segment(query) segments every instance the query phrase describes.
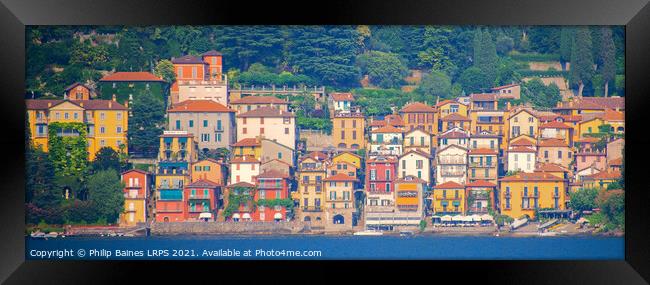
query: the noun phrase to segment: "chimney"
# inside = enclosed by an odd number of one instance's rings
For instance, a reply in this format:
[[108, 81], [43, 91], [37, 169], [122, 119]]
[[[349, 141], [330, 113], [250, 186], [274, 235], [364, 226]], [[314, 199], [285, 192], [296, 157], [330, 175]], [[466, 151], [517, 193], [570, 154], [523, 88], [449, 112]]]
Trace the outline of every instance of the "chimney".
[[116, 96], [114, 93], [112, 96], [112, 101], [116, 101]]
[[48, 107], [49, 109], [52, 105], [52, 103], [50, 102], [48, 102]]
[[509, 101], [506, 102], [506, 107], [508, 111], [511, 109], [511, 102]]
[[108, 104], [108, 108], [111, 109], [112, 107], [112, 102], [114, 101], [109, 101]]
[[128, 108], [128, 100], [125, 100], [124, 105], [124, 106]]

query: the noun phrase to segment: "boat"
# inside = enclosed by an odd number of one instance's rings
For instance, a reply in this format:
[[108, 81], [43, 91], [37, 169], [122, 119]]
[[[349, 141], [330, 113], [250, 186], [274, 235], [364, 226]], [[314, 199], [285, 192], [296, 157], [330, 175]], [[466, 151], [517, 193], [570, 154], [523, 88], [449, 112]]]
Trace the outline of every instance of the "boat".
[[365, 236], [379, 236], [383, 235], [383, 232], [374, 230], [366, 230], [364, 231], [356, 232], [352, 235]]
[[412, 231], [408, 231], [404, 230], [406, 231], [400, 231], [400, 236], [413, 236], [414, 234], [414, 232]]
[[45, 233], [38, 231], [34, 232], [32, 232], [31, 235], [32, 238], [45, 238]]

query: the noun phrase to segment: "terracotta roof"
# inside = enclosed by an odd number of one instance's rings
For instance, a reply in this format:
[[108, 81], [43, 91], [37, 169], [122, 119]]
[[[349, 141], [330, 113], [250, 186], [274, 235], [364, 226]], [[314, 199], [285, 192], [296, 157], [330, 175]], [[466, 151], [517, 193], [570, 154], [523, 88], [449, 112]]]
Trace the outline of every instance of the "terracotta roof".
[[231, 105], [244, 104], [284, 104], [288, 105], [289, 103], [288, 101], [272, 96], [248, 96], [235, 100], [231, 101], [230, 103]]
[[422, 128], [414, 128], [410, 130], [406, 132], [405, 131], [405, 135], [407, 135], [414, 132], [418, 131], [430, 136], [431, 136], [431, 133], [430, 133], [424, 129]]
[[223, 163], [215, 159], [211, 158], [206, 158], [201, 160], [200, 160], [193, 163], [191, 164], [193, 165], [203, 162], [207, 161], [212, 162], [218, 164], [223, 164]]
[[347, 92], [345, 93], [330, 93], [329, 96], [335, 101], [354, 101], [354, 98], [352, 93]]
[[148, 175], [152, 174], [148, 172], [140, 169], [134, 169], [136, 168], [124, 171], [121, 173], [122, 175], [128, 173], [132, 172], [136, 172], [147, 175]]
[[305, 156], [316, 160], [322, 161], [320, 160], [323, 160], [328, 159], [329, 157], [328, 155], [322, 152], [316, 151], [314, 151], [309, 153]]
[[259, 108], [240, 114], [237, 115], [237, 117], [295, 117], [295, 114], [288, 112], [272, 107], [259, 107]]
[[564, 147], [568, 146], [567, 144], [564, 140], [560, 139], [541, 139], [538, 145], [540, 147]]
[[536, 118], [537, 118], [537, 116], [534, 112], [534, 111], [527, 108], [521, 108], [507, 118], [509, 119], [518, 115], [519, 113], [524, 112], [525, 112]]
[[492, 149], [486, 148], [478, 148], [476, 149], [470, 149], [469, 151], [469, 155], [497, 155], [498, 153], [497, 151]]
[[463, 185], [453, 181], [449, 181], [435, 186], [432, 188], [437, 189], [461, 189], [465, 187]]
[[360, 158], [362, 157], [354, 153], [348, 151], [344, 151], [342, 152], [341, 152], [333, 156], [334, 158], [342, 155], [347, 154], [352, 155], [358, 158]]
[[386, 125], [386, 121], [382, 120], [372, 120], [369, 124], [369, 126], [374, 127], [380, 127]]
[[171, 61], [172, 63], [177, 64], [207, 64], [203, 59], [195, 56], [190, 55], [186, 55], [178, 58], [172, 58]]
[[403, 131], [402, 129], [393, 127], [394, 126], [385, 126], [381, 127], [370, 132], [375, 133], [402, 133]]
[[581, 151], [577, 153], [574, 155], [579, 156], [606, 156], [606, 153], [604, 152], [597, 152], [591, 151], [589, 152]]
[[497, 99], [498, 94], [494, 93], [483, 93], [479, 94], [470, 94], [470, 97], [472, 101], [496, 101]]
[[572, 127], [565, 124], [561, 122], [555, 121], [549, 121], [551, 122], [544, 123], [539, 126], [539, 128], [546, 128], [563, 129], [572, 129]]
[[469, 118], [464, 116], [457, 113], [452, 113], [446, 116], [441, 119], [443, 121], [472, 121]]
[[449, 131], [442, 134], [437, 137], [440, 138], [445, 138], [449, 139], [450, 138], [454, 139], [459, 138], [469, 138], [469, 135], [465, 132], [451, 129], [453, 130], [451, 131]]
[[452, 100], [444, 100], [440, 102], [435, 105], [435, 107], [440, 107], [447, 104], [454, 103], [458, 103], [459, 105], [459, 102]]
[[245, 138], [231, 145], [231, 146], [236, 147], [246, 147], [259, 146], [262, 144], [255, 138]]
[[125, 106], [115, 101], [109, 100], [94, 99], [92, 100], [70, 100], [70, 102], [83, 108], [87, 110], [128, 110]]
[[623, 121], [625, 120], [625, 116], [624, 112], [618, 112], [613, 110], [607, 109], [606, 109], [603, 116], [604, 120], [609, 121]]
[[404, 153], [398, 157], [401, 158], [411, 153], [415, 153], [428, 158], [431, 158], [431, 155], [427, 153], [423, 152], [418, 149], [410, 149]]
[[26, 104], [26, 108], [29, 110], [46, 110], [48, 109], [52, 106], [58, 105], [59, 103], [63, 102], [63, 100], [55, 99], [27, 99], [28, 100], [25, 100]]
[[497, 185], [488, 181], [484, 180], [476, 180], [476, 181], [468, 183], [464, 186], [467, 188], [472, 187], [496, 187]]
[[269, 170], [264, 172], [256, 176], [256, 178], [288, 178], [289, 176], [285, 173], [281, 171], [275, 169], [271, 169]]
[[514, 152], [520, 153], [523, 152], [536, 152], [536, 150], [532, 148], [526, 147], [515, 147], [508, 150], [509, 153]]
[[593, 137], [584, 137], [577, 140], [575, 141], [578, 143], [595, 143], [599, 141], [600, 141], [600, 139]]
[[423, 103], [418, 102], [414, 102], [404, 106], [401, 110], [401, 112], [406, 113], [411, 113], [430, 112], [435, 112], [435, 108], [434, 108]]
[[520, 85], [518, 84], [508, 84], [510, 85], [505, 85], [492, 88], [492, 90], [498, 90], [512, 87]]
[[507, 176], [499, 179], [499, 181], [505, 182], [514, 181], [563, 181], [563, 178], [544, 172], [538, 172], [528, 173], [522, 172], [511, 176]]
[[408, 175], [402, 178], [399, 178], [394, 181], [394, 183], [415, 183], [424, 184], [428, 183], [424, 180], [415, 176], [411, 175]]
[[473, 138], [497, 138], [501, 137], [500, 135], [491, 133], [485, 130], [484, 130], [479, 133], [473, 134], [470, 136]]
[[76, 87], [77, 86], [83, 86], [85, 88], [90, 90], [91, 89], [87, 86], [81, 83], [77, 82], [74, 83], [65, 88], [64, 91], [66, 92]]
[[618, 165], [618, 166], [622, 165], [623, 162], [622, 157], [618, 157], [620, 158], [613, 159], [609, 161], [609, 165]]
[[404, 124], [403, 120], [401, 116], [396, 114], [389, 114], [391, 115], [387, 115], [384, 117], [384, 121], [388, 123], [387, 124], [394, 126], [404, 126]]
[[204, 56], [219, 56], [223, 54], [215, 50], [211, 50], [209, 51], [208, 51], [202, 54]]
[[552, 163], [539, 163], [536, 167], [535, 171], [550, 172], [564, 172], [568, 171], [568, 170], [559, 165]]
[[617, 171], [610, 172], [604, 171], [591, 175], [585, 176], [584, 179], [603, 180], [608, 180], [617, 179], [621, 178], [621, 173]]
[[248, 188], [252, 188], [256, 187], [256, 186], [250, 183], [246, 182], [236, 182], [238, 183], [231, 184], [227, 186], [227, 188], [242, 187]]
[[377, 156], [369, 158], [368, 158], [366, 162], [369, 163], [395, 163], [397, 162], [397, 158], [393, 156]]
[[147, 72], [115, 72], [115, 73], [107, 75], [100, 79], [99, 81], [124, 81], [128, 82], [137, 81], [151, 81], [164, 82], [164, 80], [158, 77], [151, 73]]
[[452, 144], [447, 146], [443, 148], [442, 148], [437, 151], [439, 153], [443, 152], [448, 149], [454, 147], [454, 148], [458, 148], [466, 151], [470, 151], [468, 149], [462, 146], [456, 145], [457, 144]]
[[212, 112], [216, 113], [235, 112], [235, 111], [217, 102], [210, 100], [187, 100], [174, 104], [170, 110], [168, 110], [169, 113], [180, 112]]
[[200, 179], [187, 185], [186, 187], [191, 187], [189, 188], [198, 187], [216, 187], [220, 186], [220, 185], [211, 181], [207, 180]]
[[623, 97], [582, 97], [582, 102], [587, 102], [592, 103], [596, 105], [602, 106], [603, 108], [624, 110], [625, 108], [625, 98]]
[[351, 177], [343, 173], [339, 173], [335, 175], [325, 178], [324, 181], [357, 181], [357, 179], [353, 177]]
[[239, 156], [234, 158], [229, 162], [234, 163], [260, 163], [260, 161], [256, 158], [252, 156]]

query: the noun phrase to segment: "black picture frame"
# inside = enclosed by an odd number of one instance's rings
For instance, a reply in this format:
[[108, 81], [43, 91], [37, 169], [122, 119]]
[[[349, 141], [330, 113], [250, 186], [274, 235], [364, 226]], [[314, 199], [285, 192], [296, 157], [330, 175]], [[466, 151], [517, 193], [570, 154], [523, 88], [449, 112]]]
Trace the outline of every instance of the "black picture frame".
[[[0, 106], [4, 124], [0, 142], [4, 154], [0, 203], [0, 279], [10, 283], [121, 283], [136, 274], [153, 279], [169, 280], [166, 275], [175, 272], [188, 280], [197, 278], [213, 283], [236, 270], [238, 278], [264, 277], [264, 274], [247, 274], [254, 265], [256, 271], [267, 273], [283, 271], [298, 275], [308, 269], [320, 271], [300, 278], [292, 275], [278, 278], [284, 282], [301, 282], [341, 276], [355, 275], [366, 280], [373, 277], [383, 279], [391, 271], [398, 278], [396, 268], [413, 273], [415, 277], [442, 281], [447, 273], [461, 282], [472, 280], [495, 283], [594, 284], [645, 284], [650, 278], [650, 251], [648, 193], [644, 181], [650, 168], [650, 152], [646, 147], [650, 141], [645, 135], [650, 107], [650, 54], [650, 7], [647, 0], [610, 1], [606, 0], [547, 0], [525, 1], [507, 0], [475, 1], [461, 0], [440, 2], [413, 0], [379, 2], [366, 0], [350, 2], [333, 0], [321, 2], [280, 3], [273, 1], [254, 3], [247, 1], [236, 2], [151, 0], [133, 1], [89, 0], [46, 1], [2, 0], [0, 8], [0, 78], [3, 102]], [[626, 228], [624, 261], [490, 261], [371, 262], [362, 264], [350, 261], [336, 262], [284, 262], [269, 264], [257, 262], [153, 262], [25, 261], [24, 218], [24, 122], [25, 25], [164, 25], [168, 24], [363, 24], [504, 25], [624, 25], [626, 30], [626, 131]]]

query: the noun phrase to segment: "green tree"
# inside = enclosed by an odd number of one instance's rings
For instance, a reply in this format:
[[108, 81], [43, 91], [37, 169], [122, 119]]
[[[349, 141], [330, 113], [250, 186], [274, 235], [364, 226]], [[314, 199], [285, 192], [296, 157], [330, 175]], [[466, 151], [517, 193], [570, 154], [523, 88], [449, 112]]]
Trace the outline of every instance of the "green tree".
[[163, 59], [158, 62], [154, 70], [154, 74], [159, 77], [166, 81], [169, 85], [175, 81], [176, 72], [175, 74], [173, 63], [169, 60]]
[[486, 79], [478, 81], [480, 89], [489, 88], [493, 86], [497, 78], [497, 73], [498, 57], [496, 51], [496, 46], [488, 29], [484, 31], [480, 28], [476, 30], [474, 38], [474, 56], [473, 58], [474, 66], [478, 68]]
[[93, 171], [97, 172], [111, 169], [117, 172], [121, 172], [121, 165], [119, 156], [117, 152], [110, 147], [103, 147], [95, 154], [95, 160], [91, 164]]
[[54, 185], [54, 179], [55, 175], [54, 168], [49, 158], [48, 154], [39, 148], [36, 149], [31, 149], [28, 154], [25, 166], [26, 203], [34, 203], [37, 207], [44, 208], [53, 208], [58, 206], [62, 200], [63, 194]]
[[533, 106], [540, 107], [550, 108], [556, 105], [557, 102], [562, 100], [559, 88], [553, 82], [547, 87], [540, 79], [536, 77], [529, 81], [523, 84], [522, 88], [522, 92], [521, 96], [523, 101], [532, 103]]
[[615, 47], [614, 42], [612, 37], [612, 33], [611, 29], [607, 27], [602, 27], [602, 34], [600, 53], [600, 57], [601, 65], [600, 69], [601, 73], [604, 83], [604, 96], [608, 98], [609, 88], [609, 83], [615, 79], [616, 72], [615, 51]]
[[426, 26], [424, 29], [424, 40], [422, 48], [423, 50], [418, 53], [419, 67], [426, 69], [431, 69], [435, 71], [442, 71], [448, 74], [456, 72], [456, 67], [451, 58], [451, 54], [455, 52], [456, 48], [450, 43], [450, 39], [454, 33], [453, 28], [446, 26]]
[[404, 77], [409, 74], [406, 67], [398, 57], [394, 54], [377, 51], [371, 51], [371, 52], [364, 54], [358, 56], [356, 61], [362, 73], [368, 75], [371, 83], [374, 85], [384, 88], [389, 88], [398, 87], [402, 82]]
[[159, 137], [162, 133], [162, 129], [165, 123], [165, 108], [163, 102], [159, 99], [150, 94], [145, 93], [140, 96], [136, 96], [133, 100], [132, 109], [133, 116], [129, 116], [129, 129], [128, 136], [130, 149], [128, 153], [138, 153], [150, 157], [155, 157], [159, 146]]
[[435, 99], [437, 97], [445, 99], [451, 98], [451, 79], [444, 73], [440, 71], [432, 71], [431, 73], [424, 76], [421, 81], [419, 86], [417, 87], [416, 92], [426, 96], [430, 98], [429, 102], [433, 102]]
[[560, 59], [562, 66], [563, 70], [566, 70], [566, 62], [569, 62], [571, 59], [571, 53], [573, 41], [574, 31], [573, 27], [562, 27], [560, 37]]
[[594, 74], [594, 67], [593, 69], [594, 62], [592, 52], [592, 43], [591, 34], [588, 27], [580, 27], [576, 29], [575, 36], [572, 46], [571, 55], [570, 81], [573, 86], [578, 86], [578, 96], [581, 97], [586, 83], [589, 82]]
[[464, 91], [470, 93], [480, 92], [482, 89], [487, 87], [491, 85], [489, 79], [483, 71], [479, 67], [474, 66], [466, 69], [461, 75], [458, 82], [462, 85]]
[[598, 195], [598, 189], [592, 188], [588, 188], [586, 189], [579, 189], [576, 191], [569, 194], [570, 200], [569, 207], [574, 210], [582, 212], [583, 211], [590, 211], [598, 206], [597, 205], [596, 199]]
[[89, 176], [87, 185], [89, 200], [91, 200], [100, 219], [104, 219], [110, 223], [116, 222], [123, 208], [124, 198], [122, 190], [123, 189], [123, 185], [119, 178], [118, 173], [112, 169], [99, 171]]

